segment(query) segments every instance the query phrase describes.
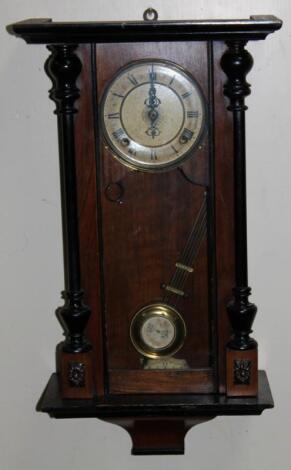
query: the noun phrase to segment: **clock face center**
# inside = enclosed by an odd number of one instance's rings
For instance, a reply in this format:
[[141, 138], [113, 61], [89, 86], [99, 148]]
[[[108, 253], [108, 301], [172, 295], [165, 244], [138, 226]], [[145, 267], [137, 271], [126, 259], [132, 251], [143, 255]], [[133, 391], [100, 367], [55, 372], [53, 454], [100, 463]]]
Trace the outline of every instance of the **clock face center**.
[[182, 130], [185, 118], [185, 113], [183, 103], [177, 94], [171, 89], [163, 84], [156, 83], [154, 87], [156, 92], [156, 106], [150, 106], [149, 101], [149, 97], [150, 83], [145, 83], [131, 90], [123, 101], [121, 109], [121, 123], [128, 136], [131, 141], [139, 143], [141, 146], [157, 148], [168, 144], [177, 138], [177, 136]]

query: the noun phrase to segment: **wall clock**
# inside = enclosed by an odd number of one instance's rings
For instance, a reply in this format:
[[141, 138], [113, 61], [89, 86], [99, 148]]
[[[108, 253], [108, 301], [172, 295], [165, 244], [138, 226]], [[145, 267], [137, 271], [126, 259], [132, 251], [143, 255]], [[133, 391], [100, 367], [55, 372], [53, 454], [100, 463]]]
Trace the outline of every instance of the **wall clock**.
[[245, 97], [251, 92], [246, 77], [254, 62], [246, 47], [248, 40], [260, 40], [281, 27], [281, 21], [272, 16], [259, 16], [244, 20], [158, 21], [156, 12], [149, 8], [141, 22], [55, 23], [50, 20], [29, 20], [10, 25], [7, 30], [33, 44], [47, 44], [50, 52], [45, 69], [52, 82], [50, 97], [55, 103], [59, 135], [65, 278], [64, 305], [56, 310], [66, 339], [57, 346], [57, 372], [53, 374], [38, 404], [38, 409], [58, 418], [75, 417], [97, 417], [122, 426], [131, 434], [134, 454], [183, 453], [185, 433], [194, 425], [219, 415], [242, 414], [258, 414], [274, 405], [266, 375], [257, 365], [258, 343], [250, 335], [257, 308], [249, 299], [251, 290], [248, 284], [247, 269], [245, 152]]

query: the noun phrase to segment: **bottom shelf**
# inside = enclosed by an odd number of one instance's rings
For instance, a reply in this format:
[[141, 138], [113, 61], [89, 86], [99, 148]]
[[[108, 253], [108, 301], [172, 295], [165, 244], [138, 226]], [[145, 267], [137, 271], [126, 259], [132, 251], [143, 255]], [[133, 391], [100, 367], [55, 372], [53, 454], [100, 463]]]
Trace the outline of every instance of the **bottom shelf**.
[[177, 395], [126, 395], [128, 396], [117, 395], [108, 397], [101, 400], [97, 398], [85, 400], [62, 399], [60, 395], [58, 383], [57, 374], [52, 374], [48, 383], [37, 405], [37, 411], [47, 412], [51, 417], [60, 418], [83, 418], [93, 417], [98, 418], [126, 416], [144, 417], [149, 415], [154, 416], [207, 416], [230, 415], [260, 415], [265, 409], [272, 408], [274, 404], [268, 380], [265, 371], [259, 371], [259, 392], [257, 397], [229, 398], [224, 395], [215, 394]]
[[184, 439], [187, 432], [193, 426], [222, 415], [260, 415], [265, 409], [273, 408], [274, 404], [267, 377], [265, 371], [259, 371], [259, 392], [257, 397], [230, 398], [220, 394], [174, 395], [131, 395], [124, 396], [120, 395], [110, 396], [102, 399], [98, 398], [82, 400], [62, 399], [59, 390], [57, 374], [52, 375], [37, 405], [37, 411], [47, 412], [51, 417], [60, 418], [99, 418], [121, 426], [127, 430], [131, 436], [133, 443], [132, 453], [141, 455], [156, 454], [184, 454]]

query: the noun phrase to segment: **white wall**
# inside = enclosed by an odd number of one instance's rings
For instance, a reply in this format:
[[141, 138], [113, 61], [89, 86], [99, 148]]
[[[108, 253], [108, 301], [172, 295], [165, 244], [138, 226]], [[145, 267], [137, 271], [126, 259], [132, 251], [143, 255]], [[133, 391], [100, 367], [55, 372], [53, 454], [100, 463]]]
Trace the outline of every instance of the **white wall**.
[[283, 29], [261, 42], [248, 44], [255, 58], [255, 65], [248, 77], [254, 93], [248, 98], [247, 132], [248, 142], [249, 259], [250, 284], [253, 288], [253, 301], [260, 307], [255, 323], [255, 334], [260, 346], [260, 367], [267, 369], [277, 407], [259, 417], [221, 417], [193, 429], [186, 438], [186, 456], [130, 457], [130, 439], [123, 429], [95, 420], [52, 420], [47, 415], [34, 412], [34, 407], [50, 374], [54, 369], [54, 349], [61, 336], [61, 329], [53, 313], [61, 302], [59, 293], [63, 287], [60, 210], [56, 126], [53, 105], [46, 97], [50, 83], [43, 71], [43, 63], [48, 54], [44, 46], [27, 46], [22, 40], [9, 36], [4, 29], [5, 24], [31, 17], [50, 17], [56, 20], [112, 20], [141, 19], [143, 11], [150, 5], [149, 0], [86, 0], [1, 0], [0, 11], [2, 25], [0, 33], [1, 101], [0, 143], [1, 147], [0, 186], [0, 284], [1, 288], [0, 353], [1, 384], [0, 395], [0, 470], [74, 470], [95, 468], [156, 470], [161, 468], [186, 470], [190, 468], [228, 470], [272, 470], [276, 467], [286, 470], [291, 466], [290, 434], [291, 416], [290, 330], [291, 230], [291, 53], [291, 3], [287, 0], [232, 1], [228, 0], [178, 0], [174, 1], [154, 0], [150, 4], [159, 11], [160, 19], [205, 18], [237, 18], [257, 14], [275, 14], [285, 21]]

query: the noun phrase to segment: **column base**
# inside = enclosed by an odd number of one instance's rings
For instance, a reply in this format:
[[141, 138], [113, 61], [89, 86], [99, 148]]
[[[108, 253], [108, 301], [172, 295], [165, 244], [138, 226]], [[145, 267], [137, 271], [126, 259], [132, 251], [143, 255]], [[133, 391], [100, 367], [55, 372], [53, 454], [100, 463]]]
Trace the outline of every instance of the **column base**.
[[65, 399], [88, 399], [94, 397], [93, 376], [93, 358], [92, 351], [81, 353], [68, 353], [63, 351], [62, 348], [63, 343], [60, 343], [57, 347], [56, 355], [57, 357], [57, 370], [61, 396]]
[[226, 394], [231, 397], [254, 396], [258, 395], [258, 349], [238, 350], [227, 348], [226, 351]]

